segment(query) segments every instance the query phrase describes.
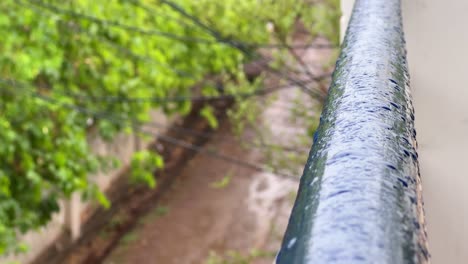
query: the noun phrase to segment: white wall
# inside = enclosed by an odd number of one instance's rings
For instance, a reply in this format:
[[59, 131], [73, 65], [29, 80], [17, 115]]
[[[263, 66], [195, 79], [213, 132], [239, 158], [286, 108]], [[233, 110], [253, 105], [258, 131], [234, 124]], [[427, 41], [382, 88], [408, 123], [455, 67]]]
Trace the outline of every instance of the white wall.
[[[62, 210], [55, 215], [50, 223], [36, 232], [29, 232], [20, 239], [29, 246], [29, 250], [27, 254], [14, 255], [0, 258], [0, 264], [12, 263], [12, 261], [17, 261], [20, 263], [30, 263], [51, 245], [55, 242], [58, 237], [66, 230], [71, 233], [72, 239], [77, 239], [81, 234], [80, 230], [82, 225], [89, 215], [94, 207], [88, 202], [82, 202], [79, 194], [75, 193], [69, 201], [64, 201], [61, 206]], [[96, 174], [91, 176], [91, 179], [97, 183], [101, 190], [107, 190], [113, 182], [129, 164], [133, 153], [140, 150], [147, 148], [154, 138], [142, 139], [133, 134], [128, 134], [124, 133], [117, 135], [115, 139], [111, 142], [105, 142], [92, 132], [88, 139], [88, 143], [95, 154], [108, 156], [112, 156], [119, 160], [122, 166], [117, 169]], [[169, 119], [160, 111], [153, 111], [151, 114], [151, 121], [167, 126], [174, 122], [175, 118]], [[145, 125], [142, 130], [151, 133], [164, 133], [166, 129], [163, 127], [158, 129], [153, 126]]]
[[[416, 116], [416, 127], [418, 134], [419, 152], [430, 250], [433, 264], [449, 264], [468, 263], [468, 0], [402, 0], [404, 26], [408, 52], [408, 57]], [[342, 0], [342, 6], [345, 17], [350, 15], [353, 0]]]

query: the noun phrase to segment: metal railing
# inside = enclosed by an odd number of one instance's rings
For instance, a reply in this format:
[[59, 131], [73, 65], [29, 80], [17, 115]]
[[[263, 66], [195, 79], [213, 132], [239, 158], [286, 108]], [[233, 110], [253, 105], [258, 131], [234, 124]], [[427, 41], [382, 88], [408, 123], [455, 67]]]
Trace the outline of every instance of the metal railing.
[[296, 200], [276, 263], [281, 264], [308, 263], [427, 263], [429, 258], [426, 237], [414, 121], [414, 110], [411, 102], [404, 36], [402, 28], [400, 0], [356, 0], [354, 8], [334, 74], [333, 79], [310, 154], [302, 176]]

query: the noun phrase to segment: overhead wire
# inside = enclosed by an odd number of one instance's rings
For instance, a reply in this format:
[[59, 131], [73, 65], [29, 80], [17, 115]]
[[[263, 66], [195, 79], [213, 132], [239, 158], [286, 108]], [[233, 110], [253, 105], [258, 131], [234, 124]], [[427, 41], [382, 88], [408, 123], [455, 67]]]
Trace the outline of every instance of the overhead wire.
[[[132, 51], [106, 38], [101, 37], [98, 35], [89, 37], [96, 37], [104, 41], [108, 45], [122, 53], [131, 57], [132, 58], [155, 64], [161, 65], [177, 74], [182, 77], [195, 77], [188, 72], [178, 69], [171, 67], [171, 65], [166, 63], [162, 63], [151, 59], [147, 57], [136, 54]], [[275, 70], [270, 70], [270, 72], [279, 77], [283, 79], [289, 79], [290, 83], [291, 81], [289, 77], [283, 73], [279, 71]], [[81, 29], [76, 27], [72, 27], [68, 26], [68, 28], [76, 32], [88, 34], [88, 33]], [[257, 60], [253, 61], [251, 65], [258, 68], [259, 64], [264, 62]], [[329, 76], [326, 73], [325, 75], [316, 77], [314, 81], [319, 81]], [[31, 6], [35, 12], [39, 11], [33, 6]], [[300, 83], [300, 81], [295, 80], [291, 82]], [[133, 2], [135, 1], [130, 1]]]
[[[243, 42], [234, 42], [233, 40], [225, 39], [223, 41], [219, 41], [219, 39], [213, 39], [196, 37], [179, 35], [172, 33], [151, 29], [147, 29], [135, 26], [124, 24], [114, 20], [103, 19], [93, 16], [77, 12], [37, 0], [18, 0], [18, 2], [26, 1], [41, 8], [57, 13], [71, 16], [79, 19], [83, 19], [97, 24], [110, 26], [124, 30], [150, 36], [159, 36], [180, 41], [187, 42], [207, 44], [215, 44], [238, 45], [240, 44], [246, 47], [253, 48], [286, 48], [281, 44], [267, 44]], [[302, 49], [332, 49], [337, 47], [329, 44], [309, 44], [307, 45], [292, 46], [295, 48]]]
[[[188, 24], [185, 20], [180, 19], [169, 15], [158, 11], [151, 7], [147, 5], [142, 3], [141, 1], [135, 0], [124, 0], [143, 10], [152, 17], [154, 18], [158, 17], [162, 17], [175, 22], [179, 24], [179, 25], [183, 25], [186, 30], [197, 30], [198, 28], [193, 26], [193, 25]], [[206, 32], [200, 31], [201, 33], [205, 33]]]
[[[225, 38], [218, 32], [205, 25], [196, 18], [189, 14], [172, 2], [164, 0], [163, 3], [167, 4], [176, 11], [192, 21], [198, 26], [212, 35], [218, 42], [227, 44], [248, 56], [253, 54], [245, 48], [245, 43], [230, 40]], [[75, 12], [72, 10], [63, 9], [37, 0], [26, 0], [31, 4], [48, 9], [54, 12], [63, 13], [90, 20], [91, 21], [103, 25], [108, 25], [121, 27], [128, 30], [132, 30], [132, 26], [127, 26], [114, 21], [101, 20], [101, 19], [91, 16]], [[318, 98], [323, 99], [324, 95], [319, 91], [311, 89], [301, 81], [293, 79], [282, 72], [267, 65], [257, 65], [262, 62], [254, 60], [251, 65], [256, 68], [263, 67], [269, 72], [298, 86], [306, 92]], [[124, 48], [117, 44], [108, 41], [109, 44], [128, 55], [130, 55], [135, 58], [142, 59], [143, 57], [135, 54], [130, 50]], [[187, 75], [187, 73], [171, 67], [167, 65], [170, 70], [179, 74], [180, 75]], [[315, 77], [311, 75], [309, 76], [318, 82], [329, 76], [327, 75]], [[151, 32], [140, 29], [138, 32], [143, 33], [145, 32], [149, 34], [158, 32], [160, 31]], [[286, 47], [291, 49], [291, 46]], [[136, 2], [132, 0], [131, 2]]]
[[[222, 43], [226, 43], [232, 46], [242, 46], [252, 48], [288, 48], [291, 47], [286, 45], [282, 44], [268, 44], [252, 43], [235, 40], [231, 38], [226, 38], [222, 36], [219, 32], [208, 26], [207, 26], [197, 18], [185, 11], [182, 7], [171, 1], [167, 0], [160, 0], [160, 2], [166, 4], [174, 10], [192, 21], [197, 25], [213, 35], [216, 39]], [[310, 45], [297, 46], [293, 46], [293, 48], [307, 47], [322, 48], [335, 48], [335, 45], [325, 44], [308, 44]]]
[[155, 36], [159, 36], [175, 40], [186, 42], [192, 42], [208, 44], [215, 44], [213, 40], [196, 37], [187, 36], [183, 36], [167, 32], [151, 29], [147, 29], [135, 26], [124, 24], [114, 20], [103, 19], [93, 16], [73, 11], [74, 10], [60, 8], [60, 7], [46, 3], [41, 1], [33, 0], [26, 0], [30, 3], [39, 7], [53, 12], [71, 16], [77, 18], [87, 20], [96, 24], [110, 26], [124, 30], [144, 35]]
[[[297, 177], [277, 171], [272, 171], [258, 165], [239, 159], [226, 155], [214, 150], [206, 149], [200, 146], [160, 133], [138, 128], [136, 132], [155, 137], [158, 139], [173, 145], [188, 149], [202, 154], [247, 168], [262, 172], [270, 172], [283, 177], [297, 179]], [[24, 88], [31, 92], [32, 96], [54, 105], [61, 107], [68, 108], [79, 113], [93, 116], [97, 118], [103, 119], [115, 125], [132, 127], [134, 129], [135, 122], [127, 124], [128, 120], [115, 116], [112, 114], [104, 112], [97, 112], [86, 108], [71, 104], [58, 101], [53, 98], [36, 92], [31, 90], [27, 87], [19, 86], [18, 83], [15, 87], [19, 87]]]
[[[140, 125], [145, 126], [150, 128], [165, 129], [170, 130], [188, 135], [206, 138], [211, 139], [216, 137], [216, 133], [212, 133], [202, 132], [175, 124], [168, 125], [157, 121], [141, 122], [135, 119], [129, 120], [131, 119], [127, 118], [133, 125]], [[239, 143], [244, 144], [248, 147], [257, 148], [269, 148], [276, 147], [283, 150], [293, 152], [301, 152], [298, 149], [285, 146], [281, 146], [269, 143], [264, 142], [258, 143], [250, 141], [244, 140], [241, 142], [234, 138], [224, 138], [230, 144], [239, 145]], [[7, 85], [17, 87], [24, 88], [36, 95], [36, 97], [44, 97], [44, 95], [30, 89], [25, 82], [21, 82], [14, 80], [8, 80], [0, 78], [0, 82]], [[98, 112], [94, 111], [93, 113], [98, 116], [91, 116], [91, 118], [96, 118], [98, 119], [103, 116], [110, 115], [114, 115], [106, 111], [100, 111]], [[293, 88], [295, 87], [287, 87], [285, 86], [270, 90], [266, 93], [262, 94], [263, 95], [283, 89]], [[87, 108], [77, 105], [74, 105], [78, 108], [85, 109]], [[252, 94], [249, 96], [262, 96], [259, 94]], [[67, 95], [63, 93], [59, 93], [59, 95]], [[48, 96], [45, 98], [53, 98]], [[93, 111], [88, 109], [88, 112]]]
[[143, 102], [160, 103], [173, 102], [196, 101], [214, 101], [230, 99], [239, 99], [248, 98], [254, 96], [260, 96], [269, 94], [278, 90], [286, 89], [297, 88], [296, 86], [288, 85], [277, 85], [272, 87], [264, 88], [258, 88], [248, 92], [230, 93], [223, 93], [216, 95], [203, 95], [187, 96], [181, 95], [177, 96], [155, 97], [135, 97], [115, 96], [111, 95], [105, 96], [94, 96], [84, 95], [79, 93], [75, 93], [63, 91], [64, 95], [70, 96], [77, 99], [82, 99], [91, 101], [114, 102], [139, 103]]
[[[229, 45], [245, 54], [246, 56], [254, 58], [259, 54], [257, 53], [252, 53], [248, 47], [245, 43], [234, 41], [231, 39], [225, 38], [221, 33], [210, 27], [206, 25], [202, 22], [196, 17], [188, 13], [181, 7], [175, 3], [171, 1], [165, 0], [159, 0], [163, 3], [171, 7], [174, 11], [178, 12], [182, 15], [196, 24], [209, 33], [216, 39], [220, 42], [226, 43]], [[284, 76], [281, 72], [269, 66], [264, 69], [267, 71], [278, 75], [289, 81], [289, 82], [299, 86], [302, 89], [311, 95], [321, 99], [325, 96], [320, 93], [320, 92], [312, 90], [303, 83], [299, 81], [292, 79], [288, 76]], [[319, 81], [320, 79], [316, 80]]]
[[[140, 124], [148, 127], [168, 129], [186, 134], [188, 134], [207, 138], [211, 138], [215, 136], [215, 133], [210, 133], [202, 132], [174, 124], [170, 126], [159, 122], [153, 121], [148, 122], [143, 122]], [[0, 83], [3, 83], [7, 85], [18, 87], [25, 87], [26, 84], [23, 82], [14, 81], [2, 79], [0, 77]], [[101, 115], [101, 113], [104, 115], [108, 115], [111, 113], [104, 111], [105, 112], [99, 111], [101, 112], [93, 112], [98, 115], [98, 119]], [[246, 142], [248, 146], [254, 147], [258, 147], [257, 143], [250, 142]], [[234, 139], [230, 139], [229, 141], [234, 144], [238, 144], [240, 142]], [[278, 91], [279, 89], [284, 88], [282, 89], [289, 88], [295, 88], [293, 87], [281, 87], [278, 89], [272, 90], [268, 92]], [[283, 147], [281, 148], [285, 150], [294, 151], [293, 148]], [[131, 120], [132, 124], [139, 123], [139, 121], [135, 120]], [[259, 94], [253, 94], [250, 96], [259, 96]], [[59, 95], [67, 95], [61, 93]], [[40, 93], [35, 92], [39, 95]], [[81, 107], [80, 105], [76, 107]], [[268, 145], [267, 143], [263, 145]]]

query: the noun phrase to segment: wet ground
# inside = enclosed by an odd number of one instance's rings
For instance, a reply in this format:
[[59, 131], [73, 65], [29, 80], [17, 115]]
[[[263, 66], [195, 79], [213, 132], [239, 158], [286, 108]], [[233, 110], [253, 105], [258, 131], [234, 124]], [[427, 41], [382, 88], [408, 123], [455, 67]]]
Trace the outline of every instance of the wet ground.
[[[259, 173], [227, 162], [219, 161], [207, 156], [197, 155], [186, 167], [171, 188], [144, 218], [142, 218], [137, 227], [122, 238], [118, 246], [111, 254], [104, 263], [164, 263], [168, 264], [203, 263], [209, 259], [210, 254], [224, 255], [228, 250], [247, 256], [250, 250], [255, 249], [261, 250], [268, 258], [258, 259], [255, 263], [271, 263], [281, 238], [295, 194], [297, 184], [295, 180], [282, 178], [266, 172]], [[227, 155], [243, 158], [252, 162], [261, 162], [259, 155], [218, 139], [212, 146]]]

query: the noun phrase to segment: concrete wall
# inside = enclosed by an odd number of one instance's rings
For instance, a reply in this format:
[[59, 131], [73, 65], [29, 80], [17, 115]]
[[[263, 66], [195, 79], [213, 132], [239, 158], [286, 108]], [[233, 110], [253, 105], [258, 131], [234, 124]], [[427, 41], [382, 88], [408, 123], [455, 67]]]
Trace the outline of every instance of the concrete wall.
[[[81, 225], [94, 208], [89, 202], [82, 202], [78, 193], [72, 195], [71, 199], [66, 201], [61, 201], [61, 211], [55, 215], [50, 223], [36, 232], [30, 232], [24, 235], [21, 240], [29, 246], [29, 250], [27, 254], [22, 254], [18, 256], [10, 256], [6, 258], [0, 258], [0, 263], [10, 263], [14, 261], [21, 263], [28, 263], [32, 261], [54, 242], [63, 232], [69, 232], [72, 239], [77, 239], [80, 235]], [[115, 170], [99, 173], [90, 177], [104, 191], [110, 187], [114, 179], [120, 174], [120, 170], [129, 164], [131, 157], [134, 152], [147, 148], [154, 139], [150, 138], [144, 140], [132, 134], [126, 134], [122, 133], [115, 138], [112, 142], [105, 142], [95, 135], [91, 134], [88, 138], [88, 143], [94, 153], [102, 155], [110, 155], [121, 161], [121, 167]], [[166, 116], [159, 112], [154, 111], [151, 115], [151, 120], [165, 126], [174, 120], [168, 120]], [[167, 129], [145, 126], [144, 131], [153, 133], [163, 133]]]
[[[420, 160], [430, 250], [433, 264], [449, 264], [468, 263], [468, 100], [468, 20], [468, 0], [402, 0], [403, 16], [415, 110], [416, 114], [416, 127], [418, 134]], [[354, 0], [342, 0], [344, 18], [342, 22], [346, 25]]]

